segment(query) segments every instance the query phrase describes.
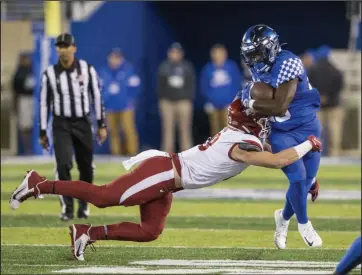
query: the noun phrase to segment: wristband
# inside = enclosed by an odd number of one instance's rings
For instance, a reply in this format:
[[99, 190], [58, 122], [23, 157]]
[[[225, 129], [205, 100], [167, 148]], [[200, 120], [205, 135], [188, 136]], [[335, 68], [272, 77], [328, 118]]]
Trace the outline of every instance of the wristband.
[[293, 147], [297, 153], [299, 157], [300, 160], [305, 154], [306, 154], [313, 148], [312, 143], [308, 140], [298, 145]]

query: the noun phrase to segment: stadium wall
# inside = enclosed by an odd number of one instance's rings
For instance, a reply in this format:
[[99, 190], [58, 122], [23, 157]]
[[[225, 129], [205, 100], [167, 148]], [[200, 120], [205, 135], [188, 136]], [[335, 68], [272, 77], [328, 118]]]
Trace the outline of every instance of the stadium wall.
[[[160, 17], [156, 13], [153, 4], [148, 2], [105, 2], [87, 21], [81, 22], [73, 22], [70, 29], [76, 38], [78, 50], [78, 57], [86, 59], [98, 69], [106, 65], [106, 58], [108, 54], [113, 47], [121, 47], [127, 59], [134, 64], [138, 71], [142, 80], [141, 87], [141, 93], [136, 103], [136, 119], [137, 129], [139, 133], [141, 149], [152, 148], [158, 148], [160, 145], [160, 128], [156, 92], [155, 94], [156, 74], [159, 64], [166, 56], [166, 52], [169, 45], [173, 41], [172, 37], [172, 33], [167, 27], [167, 23]], [[95, 143], [96, 152], [101, 154], [109, 152], [108, 140], [101, 148]]]
[[[305, 4], [301, 3], [265, 2], [265, 7], [261, 10], [259, 4], [252, 2], [228, 2], [224, 3], [210, 2], [207, 6], [199, 2], [175, 2], [171, 3], [163, 2], [105, 2], [87, 21], [71, 23], [71, 30], [77, 39], [78, 49], [78, 56], [87, 60], [98, 68], [106, 64], [106, 56], [112, 47], [121, 47], [124, 51], [127, 58], [138, 68], [142, 81], [142, 91], [136, 106], [136, 121], [140, 139], [141, 149], [152, 148], [159, 148], [160, 142], [160, 127], [155, 86], [156, 74], [158, 66], [165, 57], [168, 45], [174, 40], [180, 41], [184, 46], [187, 58], [193, 61], [198, 76], [202, 67], [209, 58], [209, 48], [216, 42], [224, 43], [229, 50], [230, 57], [239, 63], [239, 44], [243, 32], [249, 25], [260, 23], [261, 17], [263, 22], [269, 24], [278, 30], [283, 40], [289, 43], [287, 47], [299, 54], [307, 48], [327, 44], [334, 48], [347, 48], [349, 23], [345, 16], [345, 6], [343, 2], [330, 3], [326, 6], [320, 2]], [[197, 93], [195, 104], [195, 108], [202, 108], [205, 100]], [[108, 143], [101, 147], [95, 143], [97, 153], [108, 153]], [[328, 29], [333, 30], [334, 35], [321, 35]], [[319, 11], [328, 8], [321, 21]], [[225, 20], [214, 20], [219, 17]], [[294, 14], [293, 10], [299, 10]]]

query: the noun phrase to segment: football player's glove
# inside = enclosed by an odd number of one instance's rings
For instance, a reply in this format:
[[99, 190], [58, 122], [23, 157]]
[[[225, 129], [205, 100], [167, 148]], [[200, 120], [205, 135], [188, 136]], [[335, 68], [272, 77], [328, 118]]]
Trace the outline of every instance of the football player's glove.
[[317, 200], [319, 193], [319, 185], [317, 179], [314, 184], [313, 183], [309, 191], [310, 195], [311, 193], [311, 198], [312, 202], [315, 202]]
[[312, 146], [312, 150], [310, 151], [315, 152], [321, 152], [322, 150], [322, 144], [320, 140], [314, 136], [310, 135], [308, 138], [308, 140], [311, 142]]

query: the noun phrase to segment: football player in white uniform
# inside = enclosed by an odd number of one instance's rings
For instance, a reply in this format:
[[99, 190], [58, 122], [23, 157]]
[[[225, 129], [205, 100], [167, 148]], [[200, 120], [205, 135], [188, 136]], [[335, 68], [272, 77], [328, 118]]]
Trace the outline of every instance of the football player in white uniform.
[[321, 142], [316, 138], [311, 136], [303, 143], [275, 154], [270, 153], [269, 146], [260, 142], [268, 136], [270, 127], [267, 117], [252, 115], [243, 107], [239, 97], [236, 97], [228, 109], [228, 126], [203, 144], [177, 154], [151, 150], [143, 152], [123, 162], [124, 167], [128, 170], [135, 164], [140, 163], [137, 168], [105, 185], [100, 186], [92, 185], [82, 181], [52, 181], [40, 176], [36, 171], [32, 170], [27, 173], [24, 180], [14, 192], [10, 199], [10, 204], [13, 209], [17, 209], [23, 201], [31, 197], [37, 198], [43, 194], [54, 194], [73, 197], [89, 202], [100, 208], [115, 206], [140, 206], [141, 223], [122, 222], [110, 225], [94, 226], [87, 224], [74, 224], [70, 226], [70, 231], [73, 257], [78, 260], [84, 260], [84, 252], [87, 246], [98, 240], [113, 240], [143, 242], [155, 240], [162, 233], [166, 218], [170, 210], [173, 193], [185, 189], [194, 189], [206, 187], [212, 185], [239, 174], [250, 165], [279, 169], [301, 158], [310, 151], [321, 151]]

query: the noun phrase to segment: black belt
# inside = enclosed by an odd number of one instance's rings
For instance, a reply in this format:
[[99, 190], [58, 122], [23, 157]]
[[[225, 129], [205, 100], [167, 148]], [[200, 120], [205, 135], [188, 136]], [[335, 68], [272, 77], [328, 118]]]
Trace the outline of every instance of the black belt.
[[87, 115], [82, 117], [71, 116], [73, 117], [59, 116], [54, 116], [54, 119], [59, 119], [73, 121], [75, 121], [87, 119], [90, 117]]

